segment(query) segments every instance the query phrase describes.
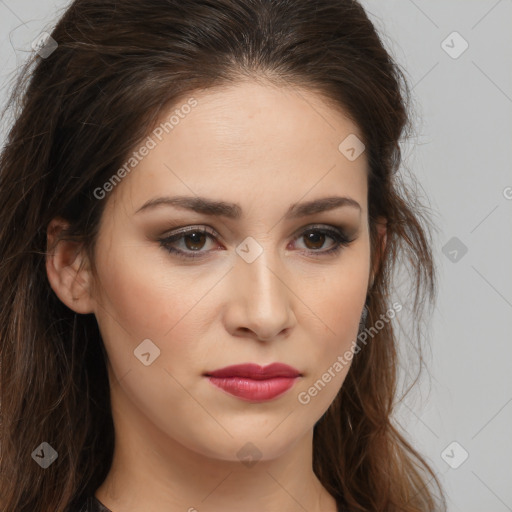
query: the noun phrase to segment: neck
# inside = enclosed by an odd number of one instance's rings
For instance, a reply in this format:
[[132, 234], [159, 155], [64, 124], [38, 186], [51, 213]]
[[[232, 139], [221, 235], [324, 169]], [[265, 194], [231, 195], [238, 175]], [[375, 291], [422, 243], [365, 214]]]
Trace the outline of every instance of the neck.
[[323, 486], [312, 470], [312, 451], [313, 431], [309, 431], [283, 453], [269, 460], [245, 442], [240, 444], [240, 448], [245, 447], [242, 453], [230, 460], [222, 460], [209, 454], [187, 448], [184, 443], [172, 438], [148, 420], [141, 410], [127, 403], [125, 393], [112, 393], [112, 407], [116, 438], [112, 466], [105, 480], [94, 495], [106, 506], [114, 512], [133, 512], [143, 510], [147, 512], [200, 512], [208, 510], [221, 510], [225, 512], [239, 512], [242, 504], [244, 512], [260, 512], [264, 510], [278, 510], [282, 512], [336, 512], [336, 502]]

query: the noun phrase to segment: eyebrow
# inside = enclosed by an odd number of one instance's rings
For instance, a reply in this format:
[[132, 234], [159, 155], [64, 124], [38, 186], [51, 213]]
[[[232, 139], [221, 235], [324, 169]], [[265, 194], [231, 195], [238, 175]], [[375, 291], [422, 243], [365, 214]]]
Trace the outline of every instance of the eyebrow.
[[[212, 200], [204, 197], [192, 196], [176, 196], [174, 197], [156, 197], [149, 200], [140, 207], [135, 213], [137, 213], [164, 206], [171, 206], [189, 210], [202, 214], [237, 220], [242, 217], [242, 209], [239, 204]], [[349, 207], [357, 209], [361, 212], [361, 207], [359, 203], [350, 197], [332, 196], [305, 202], [292, 204], [283, 218], [287, 219], [298, 218], [343, 207]]]

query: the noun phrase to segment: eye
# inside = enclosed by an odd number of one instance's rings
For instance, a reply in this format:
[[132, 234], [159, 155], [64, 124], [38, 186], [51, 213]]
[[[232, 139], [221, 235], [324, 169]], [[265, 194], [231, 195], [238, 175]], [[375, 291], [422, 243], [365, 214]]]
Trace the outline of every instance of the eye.
[[[205, 241], [209, 238], [211, 239], [215, 239], [216, 233], [210, 228], [206, 227], [198, 228], [196, 227], [187, 229], [159, 240], [160, 244], [169, 252], [183, 258], [191, 258], [202, 257], [205, 255], [205, 251], [200, 251], [204, 246]], [[176, 241], [184, 242], [185, 250], [183, 250], [183, 243], [181, 249], [176, 249], [174, 246]]]
[[[217, 235], [214, 230], [208, 227], [191, 227], [158, 240], [163, 248], [170, 253], [185, 259], [204, 257], [211, 251], [202, 251], [208, 239], [215, 240]], [[307, 229], [302, 231], [294, 240], [304, 239], [307, 253], [317, 257], [322, 257], [326, 255], [333, 255], [337, 253], [344, 247], [349, 245], [353, 240], [348, 238], [344, 231], [341, 227], [323, 227], [311, 226]], [[329, 238], [335, 242], [326, 250], [320, 250]], [[182, 247], [177, 249], [177, 245]]]
[[[341, 228], [327, 228], [319, 226], [312, 226], [301, 233], [298, 239], [304, 238], [306, 249], [315, 256], [322, 256], [335, 254], [340, 251], [343, 247], [347, 246], [354, 240], [350, 240]], [[324, 246], [326, 239], [330, 238], [334, 243], [326, 250], [318, 251]]]

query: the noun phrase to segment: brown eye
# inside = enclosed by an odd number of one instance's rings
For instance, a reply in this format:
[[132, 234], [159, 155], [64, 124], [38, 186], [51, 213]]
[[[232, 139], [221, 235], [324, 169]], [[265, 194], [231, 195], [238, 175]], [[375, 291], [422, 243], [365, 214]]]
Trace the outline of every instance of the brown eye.
[[[342, 248], [349, 245], [354, 240], [350, 240], [342, 229], [338, 228], [334, 229], [321, 226], [313, 226], [301, 233], [297, 240], [303, 240], [304, 247], [310, 255], [319, 257], [336, 254]], [[326, 239], [331, 239], [331, 246], [323, 249]]]
[[[208, 238], [212, 241], [216, 240], [217, 236], [216, 232], [207, 226], [202, 228], [194, 228], [181, 231], [159, 240], [162, 246], [166, 250], [170, 253], [182, 258], [205, 258], [213, 251], [205, 249]], [[318, 226], [314, 226], [302, 232], [295, 240], [304, 240], [305, 248], [305, 252], [314, 257], [332, 256], [336, 254], [344, 247], [348, 246], [353, 240], [348, 238], [343, 229], [340, 227], [331, 228]], [[327, 239], [332, 239], [331, 247], [323, 250], [319, 250], [325, 245]]]
[[184, 235], [183, 238], [184, 239], [186, 248], [190, 250], [195, 251], [202, 249], [207, 238], [203, 232], [192, 232], [194, 233]]
[[308, 249], [320, 249], [324, 245], [326, 236], [325, 233], [317, 231], [308, 231], [302, 235], [307, 242], [306, 245]]
[[[205, 246], [208, 239], [215, 240], [216, 234], [212, 229], [208, 227], [197, 228], [179, 232], [175, 234], [159, 240], [162, 246], [169, 252], [183, 258], [195, 258], [204, 257], [208, 251], [202, 250]], [[180, 248], [174, 247], [177, 245], [182, 247]]]

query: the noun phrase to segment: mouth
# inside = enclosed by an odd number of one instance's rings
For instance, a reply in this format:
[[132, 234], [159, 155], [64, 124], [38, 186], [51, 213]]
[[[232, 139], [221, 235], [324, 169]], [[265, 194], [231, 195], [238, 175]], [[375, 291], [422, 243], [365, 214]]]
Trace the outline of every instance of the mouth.
[[234, 365], [203, 374], [215, 386], [231, 395], [250, 402], [260, 402], [272, 400], [280, 396], [291, 388], [302, 375], [298, 370], [290, 366], [280, 363], [274, 363], [265, 367], [250, 363], [250, 364]]

